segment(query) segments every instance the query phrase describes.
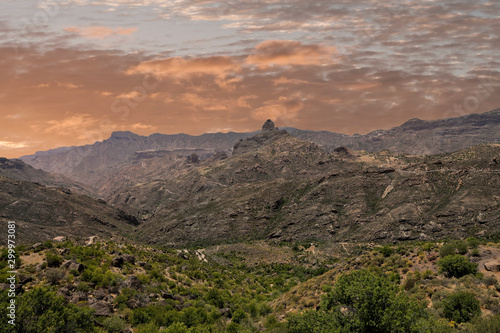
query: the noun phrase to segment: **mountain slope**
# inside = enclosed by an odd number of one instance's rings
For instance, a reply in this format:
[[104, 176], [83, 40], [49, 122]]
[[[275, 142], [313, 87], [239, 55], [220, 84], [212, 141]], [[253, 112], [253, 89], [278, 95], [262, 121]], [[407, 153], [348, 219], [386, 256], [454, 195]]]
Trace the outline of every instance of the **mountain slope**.
[[97, 201], [87, 196], [75, 193], [65, 188], [50, 188], [37, 183], [10, 179], [0, 175], [0, 221], [4, 228], [9, 220], [16, 221], [16, 238], [18, 242], [28, 243], [50, 239], [57, 236], [71, 236], [86, 237], [95, 235], [104, 236], [110, 236], [114, 234], [124, 234], [128, 232], [137, 224], [137, 220], [121, 211], [108, 205], [102, 201]]
[[[141, 241], [156, 243], [205, 243], [245, 239], [278, 238], [285, 241], [316, 239], [327, 241], [390, 241], [416, 239], [435, 239], [449, 236], [460, 237], [498, 231], [500, 226], [500, 198], [495, 190], [500, 187], [499, 167], [500, 145], [479, 146], [452, 154], [423, 157], [398, 157], [388, 153], [354, 155], [343, 148], [332, 154], [324, 152], [317, 145], [296, 139], [284, 131], [271, 130], [237, 143], [231, 158], [215, 161], [206, 161], [185, 171], [174, 179], [160, 179], [126, 189], [120, 195], [138, 198], [146, 198], [148, 210], [142, 217], [145, 221], [135, 232]], [[121, 199], [115, 198], [117, 205]]]
[[39, 183], [51, 187], [64, 187], [70, 189], [79, 193], [89, 195], [91, 192], [88, 187], [83, 184], [75, 182], [68, 178], [59, 174], [52, 174], [39, 169], [36, 169], [18, 159], [8, 159], [0, 157], [0, 176], [4, 176], [11, 179]]

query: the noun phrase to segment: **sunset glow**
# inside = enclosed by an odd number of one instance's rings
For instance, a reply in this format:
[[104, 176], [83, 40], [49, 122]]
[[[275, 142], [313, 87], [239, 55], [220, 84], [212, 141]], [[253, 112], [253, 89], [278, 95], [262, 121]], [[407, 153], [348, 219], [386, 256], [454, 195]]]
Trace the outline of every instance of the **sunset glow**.
[[0, 16], [0, 156], [11, 158], [57, 147], [88, 144], [108, 138], [112, 131], [127, 130], [144, 135], [155, 133], [186, 133], [195, 135], [217, 131], [255, 131], [270, 117], [280, 126], [353, 134], [394, 127], [412, 118], [435, 119], [489, 111], [500, 106], [500, 62], [497, 55], [500, 45], [500, 3], [496, 1], [442, 1], [438, 0], [380, 1], [240, 1], [192, 0], [164, 1], [86, 0], [3, 1]]

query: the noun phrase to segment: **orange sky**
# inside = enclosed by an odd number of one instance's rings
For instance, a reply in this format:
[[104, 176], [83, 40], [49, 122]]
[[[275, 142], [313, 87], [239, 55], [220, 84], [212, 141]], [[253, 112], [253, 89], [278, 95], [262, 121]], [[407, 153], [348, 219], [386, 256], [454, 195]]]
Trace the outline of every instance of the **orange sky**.
[[[82, 145], [105, 139], [115, 130], [126, 130], [145, 135], [157, 132], [198, 134], [222, 131], [254, 131], [269, 117], [278, 125], [351, 134], [396, 126], [411, 118], [434, 119], [488, 111], [500, 107], [500, 66], [496, 54], [500, 46], [500, 4], [493, 2], [480, 3], [436, 1], [432, 5], [410, 0], [409, 7], [390, 3], [383, 6], [375, 1], [353, 1], [341, 4], [319, 1], [313, 6], [310, 1], [297, 1], [293, 6], [282, 3], [278, 9], [271, 1], [239, 2], [216, 2], [179, 1], [166, 10], [162, 1], [138, 1], [133, 5], [119, 1], [104, 1], [98, 5], [85, 1], [59, 1], [59, 7], [44, 8], [32, 0], [6, 3], [0, 21], [0, 155], [11, 158], [61, 146]], [[33, 20], [45, 12], [43, 24]], [[19, 22], [31, 22], [31, 26], [19, 26]]]

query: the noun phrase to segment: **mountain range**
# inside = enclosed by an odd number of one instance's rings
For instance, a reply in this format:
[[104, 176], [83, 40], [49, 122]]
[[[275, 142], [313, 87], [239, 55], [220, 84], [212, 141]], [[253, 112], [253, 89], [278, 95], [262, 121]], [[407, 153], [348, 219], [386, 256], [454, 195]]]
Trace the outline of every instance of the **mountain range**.
[[[62, 148], [22, 157], [18, 160], [0, 159], [0, 167], [2, 203], [0, 219], [17, 219], [42, 230], [45, 222], [51, 232], [37, 232], [37, 241], [54, 233], [81, 235], [121, 233], [146, 243], [163, 244], [215, 243], [267, 238], [285, 241], [315, 240], [330, 241], [379, 241], [420, 240], [485, 235], [499, 231], [499, 196], [495, 189], [499, 188], [500, 110], [434, 121], [410, 120], [397, 128], [350, 136], [327, 132], [305, 131], [291, 128], [277, 129], [269, 119], [260, 131], [249, 133], [217, 133], [198, 136], [153, 134], [147, 137], [127, 132], [114, 132], [109, 139], [86, 146]], [[25, 191], [13, 191], [17, 186]]]

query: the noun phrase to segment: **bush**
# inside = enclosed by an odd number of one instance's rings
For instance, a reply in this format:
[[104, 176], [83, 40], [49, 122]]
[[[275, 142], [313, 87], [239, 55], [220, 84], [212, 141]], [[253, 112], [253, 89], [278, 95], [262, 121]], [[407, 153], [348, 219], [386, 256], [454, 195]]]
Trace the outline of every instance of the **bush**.
[[445, 243], [447, 244], [442, 245], [439, 251], [439, 256], [442, 258], [446, 257], [446, 256], [455, 254], [456, 253], [456, 249], [454, 245], [450, 243]]
[[469, 238], [468, 237], [467, 241], [469, 248], [473, 249], [477, 249], [479, 247], [480, 243], [481, 242], [477, 239], [473, 237]]
[[444, 315], [447, 319], [452, 320], [458, 323], [468, 322], [475, 317], [479, 316], [481, 314], [480, 303], [475, 297], [473, 293], [465, 292], [457, 292], [450, 295], [444, 299], [443, 304], [444, 307], [443, 312]]
[[246, 314], [242, 309], [238, 309], [233, 313], [232, 318], [232, 322], [239, 323], [241, 323], [242, 320], [246, 318]]
[[56, 254], [50, 253], [46, 253], [46, 258], [48, 267], [59, 267], [61, 264], [63, 259], [59, 256]]
[[[424, 317], [424, 309], [415, 302], [409, 299], [404, 293], [400, 292], [399, 287], [384, 275], [365, 270], [361, 270], [342, 275], [338, 278], [333, 290], [324, 297], [322, 307], [325, 311], [332, 310], [333, 320], [341, 326], [343, 332], [417, 332], [415, 324], [419, 318]], [[347, 315], [343, 309], [348, 309]]]
[[392, 248], [387, 245], [384, 246], [377, 249], [380, 253], [384, 255], [384, 257], [388, 257], [392, 255], [394, 252], [394, 250]]
[[59, 284], [59, 283], [63, 278], [65, 276], [65, 272], [62, 270], [58, 268], [48, 268], [46, 272], [46, 277], [49, 284], [54, 285]]
[[338, 326], [332, 319], [332, 315], [329, 313], [318, 311], [314, 311], [310, 310], [300, 315], [295, 314], [291, 315], [287, 322], [288, 333], [317, 333], [338, 332]]
[[103, 322], [103, 326], [106, 328], [108, 333], [118, 333], [124, 331], [126, 328], [126, 324], [120, 317], [114, 316], [112, 317], [106, 318]]
[[440, 273], [442, 273], [448, 277], [455, 277], [459, 278], [466, 275], [471, 274], [475, 274], [477, 271], [477, 264], [472, 263], [469, 259], [461, 255], [449, 255], [437, 261], [440, 268]]
[[473, 248], [470, 253], [472, 255], [470, 256], [478, 257], [480, 256], [480, 252], [478, 248]]
[[468, 251], [468, 244], [462, 241], [457, 241], [455, 244], [456, 249], [459, 254], [465, 255]]
[[468, 333], [496, 333], [500, 332], [500, 315], [493, 316], [484, 317], [477, 317], [470, 323], [474, 325], [468, 328], [463, 332]]
[[[67, 304], [63, 296], [59, 296], [48, 288], [43, 287], [41, 288], [36, 288], [20, 296], [17, 300], [16, 326], [7, 325], [6, 306], [0, 307], [0, 332], [6, 332], [29, 333], [50, 332], [79, 333], [94, 332], [93, 319], [93, 310], [87, 307], [78, 307], [73, 304]], [[6, 294], [0, 294], [1, 304], [7, 304]]]
[[188, 333], [188, 330], [185, 324], [183, 323], [178, 322], [169, 326], [164, 332], [167, 333]]

